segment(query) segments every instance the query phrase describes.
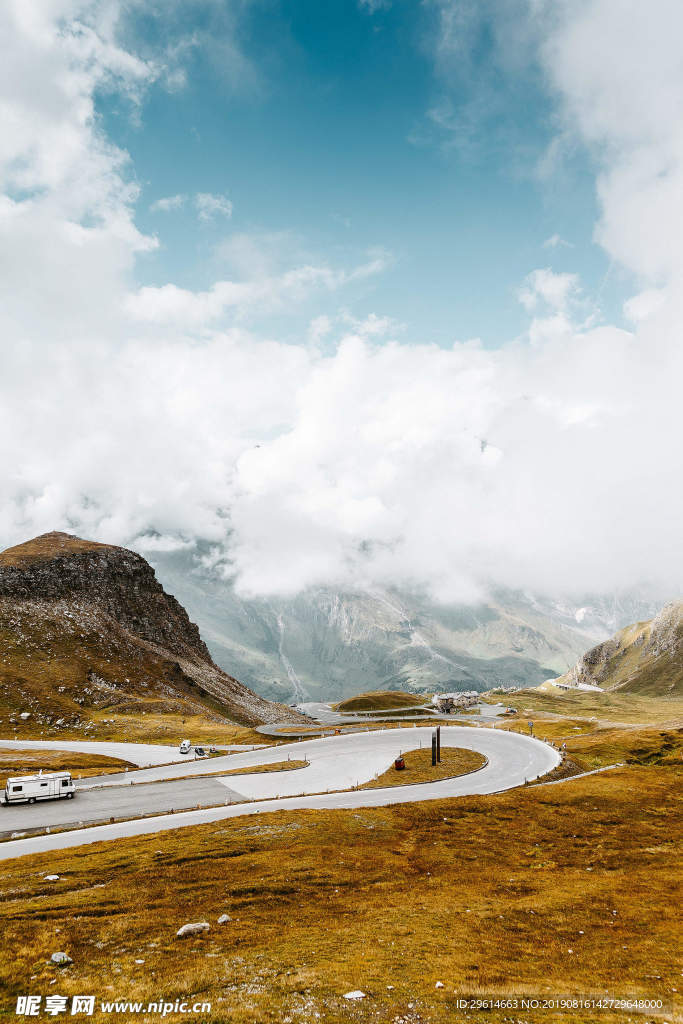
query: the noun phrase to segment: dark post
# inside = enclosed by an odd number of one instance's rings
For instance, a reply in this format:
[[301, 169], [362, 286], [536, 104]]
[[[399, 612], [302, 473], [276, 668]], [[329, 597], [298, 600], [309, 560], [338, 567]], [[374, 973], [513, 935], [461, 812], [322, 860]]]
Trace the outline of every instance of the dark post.
[[437, 737], [436, 732], [433, 732], [432, 737], [432, 767], [436, 766], [437, 760]]
[[441, 760], [441, 742], [440, 731], [441, 727], [437, 725], [436, 732], [437, 759], [440, 764]]

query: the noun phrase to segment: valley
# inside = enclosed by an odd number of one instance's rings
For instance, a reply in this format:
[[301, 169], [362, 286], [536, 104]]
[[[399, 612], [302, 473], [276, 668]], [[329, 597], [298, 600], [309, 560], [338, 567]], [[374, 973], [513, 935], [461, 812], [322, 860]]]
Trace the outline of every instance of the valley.
[[251, 598], [238, 594], [230, 577], [206, 566], [212, 557], [208, 547], [199, 545], [177, 551], [150, 551], [149, 556], [161, 581], [183, 602], [199, 625], [216, 662], [262, 696], [287, 704], [340, 699], [368, 690], [410, 690], [420, 693], [442, 690], [486, 690], [496, 686], [534, 686], [568, 671], [588, 648], [630, 622], [654, 616], [663, 602], [653, 596], [587, 597], [574, 606], [511, 591], [497, 591], [488, 602], [475, 607], [434, 603], [425, 593], [373, 588], [345, 591], [323, 588], [310, 589], [292, 598]]
[[[260, 635], [261, 657], [278, 659], [282, 675], [276, 691], [300, 696], [326, 692], [321, 667], [328, 661], [352, 679], [336, 692], [336, 704], [301, 699], [299, 710], [254, 693], [218, 666], [181, 604], [164, 590], [140, 555], [59, 535], [48, 535], [0, 555], [0, 771], [2, 775], [60, 768], [76, 775], [76, 799], [0, 808], [0, 930], [13, 958], [0, 961], [0, 982], [13, 1000], [25, 991], [98, 994], [92, 1020], [108, 1020], [107, 997], [153, 1004], [161, 984], [171, 1023], [186, 1019], [173, 1001], [210, 1002], [212, 1024], [256, 1022], [462, 1024], [474, 1018], [462, 1000], [487, 999], [486, 1024], [508, 1024], [526, 998], [624, 997], [655, 1001], [654, 1021], [680, 1021], [678, 924], [672, 903], [682, 822], [683, 696], [679, 693], [680, 604], [663, 610], [568, 660], [580, 633], [554, 623], [554, 655], [569, 662], [551, 684], [511, 689], [521, 658], [550, 651], [549, 632], [533, 631], [518, 608], [410, 610], [402, 595], [311, 595], [267, 613], [241, 602], [242, 640]], [[446, 715], [431, 708], [428, 684], [480, 691], [480, 704]], [[485, 692], [483, 663], [523, 634], [521, 649], [505, 656], [517, 667], [503, 682], [505, 693]], [[646, 1024], [646, 1011], [625, 1015], [608, 1009], [582, 1011], [581, 1024]], [[216, 745], [215, 757], [188, 759], [177, 747], [186, 735], [192, 745]], [[402, 668], [371, 687], [385, 656]], [[431, 765], [432, 732], [440, 724], [442, 763]], [[567, 1024], [567, 1011], [549, 1008], [542, 1024]], [[188, 942], [175, 935], [192, 921], [203, 926]], [[452, 675], [453, 665], [476, 665], [476, 675]], [[49, 959], [58, 947], [70, 961], [59, 969]], [[578, 689], [589, 668], [599, 685]], [[378, 607], [397, 617], [377, 623]], [[473, 654], [456, 653], [454, 637]]]

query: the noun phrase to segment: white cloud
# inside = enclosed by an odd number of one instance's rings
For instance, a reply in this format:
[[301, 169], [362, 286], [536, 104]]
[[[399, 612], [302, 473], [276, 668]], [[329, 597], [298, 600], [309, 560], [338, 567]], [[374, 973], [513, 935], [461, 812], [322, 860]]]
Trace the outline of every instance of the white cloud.
[[197, 193], [194, 198], [194, 203], [200, 220], [208, 221], [217, 216], [221, 216], [229, 218], [232, 216], [233, 208], [232, 202], [225, 195], [216, 195], [208, 193]]
[[632, 322], [636, 324], [647, 320], [665, 307], [668, 297], [666, 289], [647, 289], [631, 297], [624, 304], [624, 315]]
[[358, 5], [361, 10], [365, 10], [371, 14], [375, 14], [378, 10], [389, 9], [391, 6], [391, 0], [358, 0]]
[[[231, 218], [233, 210], [233, 204], [226, 196], [200, 192], [194, 195], [191, 200], [200, 221], [208, 222], [217, 216]], [[185, 206], [188, 201], [189, 197], [183, 193], [162, 197], [150, 204], [150, 212], [169, 212], [178, 210]]]
[[[396, 328], [381, 312], [360, 318], [336, 312], [340, 289], [369, 279], [390, 264], [388, 253], [373, 252], [349, 269], [310, 258], [287, 263], [281, 248], [242, 241], [224, 253], [230, 274], [196, 292], [172, 283], [139, 289], [133, 278], [135, 256], [156, 244], [137, 229], [132, 212], [137, 193], [127, 155], [109, 143], [95, 117], [94, 90], [117, 87], [139, 104], [142, 89], [159, 74], [157, 64], [125, 53], [116, 36], [116, 4], [50, 0], [34, 5], [16, 0], [0, 7], [7, 63], [0, 73], [0, 186], [2, 381], [0, 413], [0, 540], [7, 544], [55, 527], [139, 547], [182, 544], [197, 536], [211, 541], [245, 591], [292, 591], [315, 582], [414, 582], [456, 601], [477, 598], [491, 582], [552, 592], [606, 590], [648, 579], [673, 592], [683, 576], [680, 531], [683, 503], [679, 464], [682, 290], [676, 152], [667, 140], [662, 104], [675, 134], [681, 71], [671, 54], [675, 32], [654, 17], [646, 32], [637, 7], [627, 19], [605, 1], [563, 6], [552, 22], [537, 8], [550, 75], [564, 98], [567, 122], [600, 151], [601, 238], [614, 256], [647, 279], [627, 308], [635, 331], [581, 325], [578, 278], [537, 268], [521, 287], [531, 318], [528, 335], [495, 351], [470, 341], [448, 348], [387, 340]], [[334, 310], [321, 304], [305, 346], [267, 340], [234, 326], [239, 314], [260, 306], [284, 309], [310, 295], [334, 296]], [[631, 96], [636, 110], [630, 126], [610, 79], [612, 69]], [[649, 54], [660, 32], [664, 58], [655, 74]], [[72, 25], [78, 8], [87, 32]]]
[[521, 304], [530, 312], [536, 310], [539, 304], [545, 304], [552, 312], [564, 312], [572, 298], [576, 296], [579, 290], [579, 282], [577, 274], [567, 273], [555, 273], [549, 267], [535, 270], [528, 275], [518, 294]]
[[601, 167], [596, 187], [603, 211], [595, 236], [614, 258], [647, 281], [659, 282], [683, 271], [683, 249], [678, 228], [683, 217], [683, 125], [679, 114], [683, 106], [683, 76], [681, 69], [679, 40], [683, 31], [683, 7], [675, 0], [658, 0], [647, 6], [628, 0], [590, 0], [579, 5], [538, 0], [533, 6], [538, 27], [543, 37], [541, 51], [548, 77], [561, 96], [566, 130], [590, 146]]
[[286, 304], [291, 308], [302, 302], [316, 290], [331, 292], [351, 283], [381, 272], [387, 264], [388, 255], [370, 254], [367, 261], [350, 270], [334, 269], [324, 265], [301, 265], [272, 276], [259, 276], [237, 281], [225, 280], [216, 282], [206, 291], [196, 292], [169, 284], [157, 287], [145, 286], [126, 298], [125, 309], [134, 320], [158, 324], [171, 323], [188, 328], [201, 328], [216, 324], [229, 314], [244, 314], [257, 307], [261, 313], [281, 308]]
[[560, 247], [573, 247], [572, 243], [568, 242], [557, 233], [555, 233], [546, 239], [542, 244], [544, 248], [549, 248], [554, 249]]
[[151, 212], [168, 212], [177, 210], [183, 207], [187, 198], [184, 194], [177, 194], [166, 197], [162, 197], [152, 203], [149, 208]]

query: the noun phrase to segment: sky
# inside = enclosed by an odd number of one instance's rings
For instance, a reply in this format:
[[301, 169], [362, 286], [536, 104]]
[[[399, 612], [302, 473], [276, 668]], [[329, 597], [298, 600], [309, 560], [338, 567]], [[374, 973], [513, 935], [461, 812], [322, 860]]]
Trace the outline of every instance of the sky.
[[682, 8], [666, 0], [513, 0], [6, 0], [0, 11], [4, 58], [0, 80], [0, 547], [55, 528], [149, 552], [210, 542], [208, 567], [227, 575], [244, 594], [291, 594], [319, 584], [419, 586], [443, 601], [477, 601], [498, 585], [558, 596], [651, 586], [677, 597], [683, 576], [680, 446], [683, 166]]

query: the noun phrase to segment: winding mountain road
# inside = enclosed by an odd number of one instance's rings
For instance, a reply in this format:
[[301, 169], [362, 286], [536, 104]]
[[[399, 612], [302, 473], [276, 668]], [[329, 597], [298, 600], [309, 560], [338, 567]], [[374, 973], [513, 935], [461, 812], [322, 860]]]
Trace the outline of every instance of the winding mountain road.
[[[148, 763], [156, 756], [154, 766], [133, 772], [84, 779], [78, 783], [76, 800], [0, 807], [0, 832], [108, 820], [111, 816], [136, 815], [138, 820], [98, 825], [91, 828], [0, 842], [0, 860], [129, 836], [153, 833], [226, 818], [281, 810], [359, 808], [498, 792], [524, 784], [552, 770], [561, 760], [556, 750], [544, 742], [516, 733], [482, 727], [446, 726], [441, 729], [441, 745], [477, 750], [487, 758], [487, 766], [474, 773], [443, 781], [382, 789], [347, 791], [386, 770], [400, 753], [431, 744], [432, 728], [391, 729], [306, 740], [284, 747], [269, 747], [187, 763], [161, 763], [162, 757], [170, 762], [169, 747], [136, 751], [137, 744], [98, 744], [101, 753], [110, 753], [134, 763]], [[287, 756], [308, 761], [307, 767], [289, 771], [220, 777], [216, 772], [249, 768], [281, 761]], [[93, 743], [49, 743], [63, 750], [92, 750]], [[198, 803], [220, 805], [195, 809]], [[152, 813], [158, 816], [141, 820], [139, 816]], [[42, 745], [35, 740], [30, 746], [38, 748]], [[166, 813], [172, 808], [180, 813]]]

